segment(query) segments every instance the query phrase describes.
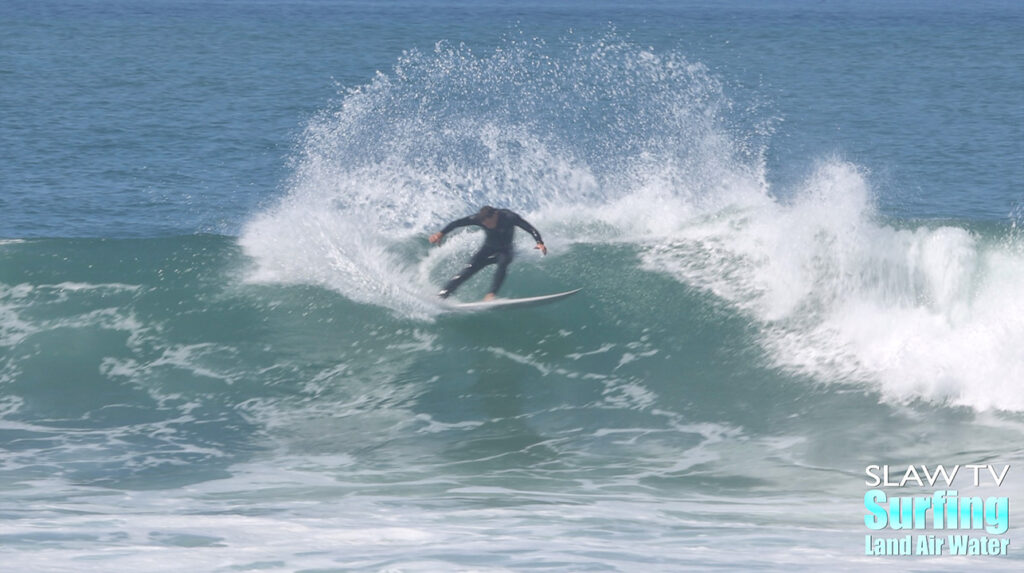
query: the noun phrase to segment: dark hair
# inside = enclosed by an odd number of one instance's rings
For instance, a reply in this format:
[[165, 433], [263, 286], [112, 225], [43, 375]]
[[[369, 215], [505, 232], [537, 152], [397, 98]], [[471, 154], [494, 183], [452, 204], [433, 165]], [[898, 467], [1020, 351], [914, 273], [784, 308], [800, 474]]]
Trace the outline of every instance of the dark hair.
[[496, 208], [489, 206], [483, 206], [479, 211], [477, 216], [481, 220], [488, 219], [496, 213]]

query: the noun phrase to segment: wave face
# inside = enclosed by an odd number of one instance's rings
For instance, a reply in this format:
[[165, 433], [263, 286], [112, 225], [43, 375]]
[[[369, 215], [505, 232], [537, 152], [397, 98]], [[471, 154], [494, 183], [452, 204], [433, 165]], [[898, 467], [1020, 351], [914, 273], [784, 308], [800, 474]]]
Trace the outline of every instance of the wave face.
[[[337, 102], [310, 123], [295, 161], [295, 174], [286, 197], [246, 225], [239, 244], [255, 262], [252, 281], [316, 284], [407, 317], [429, 318], [441, 311], [430, 294], [473, 250], [476, 238], [465, 232], [443, 248], [427, 251], [422, 238], [448, 221], [489, 203], [518, 210], [540, 227], [556, 255], [546, 266], [562, 265], [576, 245], [624, 245], [636, 252], [639, 270], [671, 276], [681, 287], [706, 291], [750, 320], [760, 346], [776, 366], [826, 383], [849, 382], [873, 386], [887, 398], [1015, 410], [1024, 409], [1024, 393], [1013, 383], [1024, 370], [1022, 298], [1016, 287], [1022, 263], [1020, 239], [1012, 228], [973, 229], [964, 224], [889, 223], [878, 214], [868, 170], [837, 157], [824, 157], [792, 188], [774, 189], [768, 184], [764, 157], [775, 120], [754, 106], [735, 104], [714, 74], [676, 52], [656, 53], [610, 34], [594, 42], [566, 41], [554, 46], [513, 38], [492, 53], [479, 56], [464, 46], [437, 45], [433, 54], [406, 53], [390, 75], [381, 74], [370, 84], [341, 93]], [[559, 287], [590, 285], [634, 272], [632, 265]]]

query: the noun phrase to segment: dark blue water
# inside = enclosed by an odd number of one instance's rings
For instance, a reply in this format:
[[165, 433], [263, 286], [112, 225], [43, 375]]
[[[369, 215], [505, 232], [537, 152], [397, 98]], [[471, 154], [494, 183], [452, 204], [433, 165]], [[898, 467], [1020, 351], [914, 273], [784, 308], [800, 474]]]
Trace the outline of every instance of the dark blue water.
[[[923, 570], [1020, 569], [1013, 509], [1006, 557], [885, 557], [864, 555], [864, 468], [870, 464], [1011, 464], [1003, 486], [974, 488], [966, 470], [956, 485], [965, 494], [1019, 498], [1024, 370], [1024, 246], [1020, 232], [1024, 170], [1024, 10], [1016, 2], [611, 2], [9, 1], [0, 5], [0, 516], [0, 555], [9, 568], [28, 571], [622, 570], [864, 570], [895, 565]], [[427, 235], [485, 203], [516, 209], [541, 230], [551, 254], [542, 258], [524, 237], [502, 295], [524, 296], [584, 287], [580, 294], [556, 305], [514, 313], [451, 314], [432, 294], [475, 251], [480, 234], [462, 230], [432, 249]], [[461, 301], [484, 295], [488, 271], [458, 292]]]
[[336, 93], [336, 84], [353, 88], [390, 69], [404, 50], [431, 50], [436, 41], [462, 42], [484, 54], [513, 36], [555, 41], [572, 33], [585, 39], [612, 29], [638, 45], [678, 51], [710, 68], [728, 87], [734, 105], [756, 107], [751, 121], [772, 122], [776, 129], [767, 150], [770, 178], [785, 186], [823, 156], [835, 153], [870, 169], [885, 211], [900, 216], [1004, 220], [1020, 202], [1022, 120], [1021, 13], [1013, 2], [955, 3], [880, 3], [815, 6], [776, 1], [753, 6], [696, 2], [643, 3], [629, 8], [610, 3], [288, 2], [12, 2], [3, 5], [4, 76], [2, 142], [7, 163], [2, 179], [5, 216], [0, 233], [7, 236], [143, 236], [205, 232], [235, 233], [258, 205], [281, 192], [298, 130]]

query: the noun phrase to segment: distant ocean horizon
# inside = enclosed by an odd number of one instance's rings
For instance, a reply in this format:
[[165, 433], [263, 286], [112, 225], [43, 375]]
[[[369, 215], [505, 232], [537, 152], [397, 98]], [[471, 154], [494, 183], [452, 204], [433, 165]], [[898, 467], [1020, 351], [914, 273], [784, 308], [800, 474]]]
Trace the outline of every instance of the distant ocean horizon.
[[[12, 0], [0, 6], [0, 488], [0, 560], [15, 571], [491, 571], [868, 570], [895, 566], [930, 571], [1021, 568], [1014, 505], [1022, 493], [1024, 414], [1024, 7], [1015, 2], [606, 2], [231, 0]], [[452, 313], [434, 295], [482, 243], [482, 232], [463, 228], [432, 247], [428, 235], [487, 204], [515, 210], [541, 231], [550, 254], [541, 257], [523, 231], [501, 296], [522, 297], [582, 288], [579, 294], [549, 306], [505, 312]], [[899, 529], [901, 500], [928, 499], [917, 528]], [[491, 270], [484, 270], [454, 296], [467, 302], [485, 295]], [[985, 506], [974, 519], [950, 516], [975, 497]]]

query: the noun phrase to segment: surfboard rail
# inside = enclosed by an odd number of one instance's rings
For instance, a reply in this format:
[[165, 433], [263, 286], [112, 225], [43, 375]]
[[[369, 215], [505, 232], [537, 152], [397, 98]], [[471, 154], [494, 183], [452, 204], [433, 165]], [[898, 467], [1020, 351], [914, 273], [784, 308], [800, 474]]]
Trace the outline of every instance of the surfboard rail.
[[578, 288], [573, 290], [552, 294], [521, 298], [496, 298], [490, 301], [481, 301], [461, 303], [447, 303], [447, 306], [457, 311], [469, 312], [476, 311], [534, 307], [554, 302], [568, 297], [580, 292], [583, 288]]

